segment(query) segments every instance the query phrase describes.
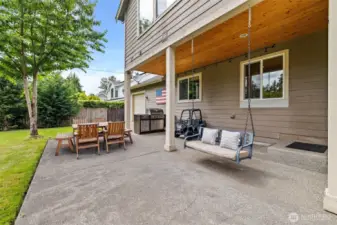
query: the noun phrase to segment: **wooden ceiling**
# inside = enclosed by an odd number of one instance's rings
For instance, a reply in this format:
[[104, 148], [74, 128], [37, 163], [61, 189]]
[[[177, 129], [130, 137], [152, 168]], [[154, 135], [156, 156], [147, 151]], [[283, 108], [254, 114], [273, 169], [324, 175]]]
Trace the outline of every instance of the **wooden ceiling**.
[[[327, 28], [328, 24], [328, 0], [265, 0], [252, 8], [252, 18], [251, 41], [252, 50], [259, 49], [274, 44], [285, 41], [320, 30]], [[194, 49], [195, 53], [194, 58], [194, 68], [198, 68], [243, 54], [247, 53], [247, 38], [240, 38], [240, 34], [247, 33], [248, 19], [248, 12], [246, 11], [207, 31], [194, 38]], [[181, 73], [192, 69], [191, 44], [190, 40], [176, 47], [176, 73]], [[165, 75], [165, 52], [163, 54], [136, 68], [136, 70], [146, 72], [162, 75]]]

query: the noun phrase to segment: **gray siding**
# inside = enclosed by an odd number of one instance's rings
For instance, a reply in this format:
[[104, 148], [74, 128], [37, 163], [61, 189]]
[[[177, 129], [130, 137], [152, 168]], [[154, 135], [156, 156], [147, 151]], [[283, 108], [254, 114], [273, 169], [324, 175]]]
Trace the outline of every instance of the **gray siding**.
[[[327, 143], [327, 112], [328, 106], [327, 102], [328, 76], [328, 60], [327, 31], [323, 31], [306, 36], [281, 44], [277, 44], [275, 48], [267, 52], [269, 53], [289, 49], [289, 108], [277, 108], [253, 109], [254, 121], [258, 140], [265, 141], [272, 139], [296, 139], [321, 143]], [[211, 127], [222, 127], [227, 129], [240, 130], [244, 129], [246, 115], [247, 109], [240, 109], [240, 62], [246, 60], [243, 56], [234, 60], [230, 63], [226, 62], [197, 71], [202, 73], [203, 85], [202, 102], [195, 103], [195, 107], [201, 108], [207, 124]], [[179, 115], [182, 109], [191, 107], [191, 103], [177, 103], [176, 108], [176, 114]], [[263, 51], [253, 53], [253, 57], [264, 55]], [[229, 118], [233, 115], [237, 116], [234, 119]]]
[[193, 26], [199, 24], [207, 18], [218, 19], [214, 17], [220, 10], [224, 15], [228, 11], [246, 2], [248, 0], [200, 0], [196, 1], [186, 0], [177, 0], [177, 4], [155, 21], [152, 27], [139, 37], [137, 32], [138, 26], [138, 4], [138, 0], [130, 0], [125, 17], [125, 42], [125, 63], [126, 67], [135, 60], [140, 62], [152, 56], [151, 52], [164, 49], [166, 42], [170, 42], [170, 40], [182, 39], [187, 35], [186, 31]]
[[[327, 42], [327, 31], [323, 31], [299, 38], [285, 43], [277, 44], [274, 49], [269, 49], [267, 54], [285, 49], [289, 49], [289, 108], [269, 108], [259, 109], [255, 108], [252, 110], [256, 129], [257, 140], [271, 142], [276, 139], [290, 140], [296, 139], [310, 142], [327, 144], [327, 110], [328, 68], [327, 53], [328, 49]], [[203, 85], [202, 102], [195, 102], [195, 107], [202, 109], [203, 115], [209, 127], [215, 127], [233, 130], [243, 130], [244, 128], [247, 109], [240, 108], [240, 62], [247, 59], [242, 57], [234, 59], [231, 63], [226, 62], [204, 68], [195, 72], [202, 72]], [[145, 87], [146, 95], [148, 96], [147, 107], [165, 108], [165, 105], [156, 105], [155, 100], [155, 90], [160, 87], [164, 87], [164, 83], [152, 86]], [[188, 108], [192, 108], [192, 103], [176, 103], [176, 114], [179, 118], [182, 109]], [[260, 51], [253, 54], [253, 58], [267, 53]], [[235, 114], [235, 119], [229, 118]]]
[[163, 82], [160, 83], [151, 85], [141, 88], [133, 90], [132, 91], [133, 93], [141, 91], [145, 91], [145, 97], [147, 97], [146, 101], [145, 102], [146, 111], [148, 112], [148, 109], [153, 108], [159, 108], [164, 110], [164, 114], [166, 111], [166, 105], [164, 104], [156, 104], [156, 91], [158, 88], [162, 88], [165, 87], [165, 83]]

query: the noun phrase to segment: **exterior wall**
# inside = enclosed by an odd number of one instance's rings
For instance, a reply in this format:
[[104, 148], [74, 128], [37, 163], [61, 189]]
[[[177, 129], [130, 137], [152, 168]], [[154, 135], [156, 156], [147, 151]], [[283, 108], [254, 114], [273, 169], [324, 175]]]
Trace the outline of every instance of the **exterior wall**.
[[156, 104], [156, 91], [158, 88], [162, 88], [165, 87], [165, 83], [163, 82], [160, 83], [151, 85], [145, 87], [132, 90], [132, 93], [141, 92], [139, 91], [144, 91], [145, 97], [145, 105], [147, 113], [149, 108], [159, 108], [164, 110], [164, 114], [166, 111], [166, 105], [164, 104]]
[[[328, 81], [328, 54], [327, 31], [322, 31], [283, 43], [276, 44], [275, 48], [269, 49], [267, 54], [262, 51], [252, 53], [252, 57], [256, 57], [282, 50], [289, 49], [289, 108], [254, 108], [252, 109], [257, 141], [273, 142], [275, 139], [288, 140], [299, 140], [323, 144], [327, 144], [327, 119], [328, 99], [327, 95]], [[211, 65], [205, 68], [196, 70], [196, 73], [202, 72], [202, 101], [194, 103], [196, 108], [202, 109], [203, 116], [209, 127], [215, 127], [233, 130], [244, 130], [247, 109], [240, 108], [240, 62], [246, 60], [245, 56], [233, 59], [231, 63], [227, 62], [220, 63], [216, 65]], [[131, 91], [134, 92], [145, 91], [145, 96], [149, 97], [146, 101], [146, 108], [161, 108], [165, 110], [165, 105], [157, 105], [155, 102], [155, 89], [166, 86], [163, 82], [158, 84], [144, 87]], [[176, 116], [179, 117], [183, 109], [192, 107], [192, 103], [176, 103]], [[235, 119], [230, 118], [235, 114]]]
[[[138, 36], [138, 0], [129, 0], [128, 7], [125, 14], [125, 64], [126, 70], [133, 69], [129, 67], [135, 66], [147, 59], [163, 51], [165, 48], [182, 40], [192, 33], [197, 31], [201, 28], [207, 29], [227, 19], [223, 17], [225, 15], [230, 17], [245, 9], [242, 4], [247, 3], [247, 0], [200, 0], [196, 1], [186, 0], [176, 0], [172, 7], [166, 11], [156, 19], [149, 29], [148, 29], [142, 34]], [[259, 0], [254, 0], [253, 2], [259, 2]], [[234, 14], [229, 16], [228, 12]]]
[[[289, 108], [252, 108], [257, 140], [264, 141], [273, 141], [270, 139], [295, 139], [327, 144], [327, 112], [328, 106], [327, 102], [328, 76], [328, 52], [327, 31], [322, 31], [284, 43], [276, 44], [275, 48], [269, 49], [267, 54], [262, 51], [253, 53], [252, 57], [260, 56], [285, 49], [289, 49]], [[246, 60], [244, 56], [228, 62], [221, 63], [197, 70], [196, 72], [202, 72], [202, 102], [195, 102], [195, 108], [200, 108], [209, 127], [216, 127], [235, 130], [243, 130], [245, 125], [245, 121], [247, 109], [240, 108], [240, 62]], [[180, 115], [182, 109], [188, 108], [192, 108], [192, 103], [176, 103], [176, 115]], [[235, 119], [231, 119], [231, 115], [235, 115]]]
[[[124, 90], [124, 85], [122, 85], [114, 86], [112, 83], [112, 85], [109, 92], [108, 92], [107, 96], [107, 100], [122, 100], [124, 99], [124, 95], [123, 88]], [[116, 88], [118, 91], [118, 98], [111, 98], [111, 89], [113, 88], [115, 92]]]

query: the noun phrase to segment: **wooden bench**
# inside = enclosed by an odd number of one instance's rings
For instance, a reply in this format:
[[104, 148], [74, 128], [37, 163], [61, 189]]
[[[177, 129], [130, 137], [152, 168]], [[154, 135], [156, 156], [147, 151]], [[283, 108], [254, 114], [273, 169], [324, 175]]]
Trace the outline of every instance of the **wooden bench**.
[[63, 141], [67, 141], [67, 144], [64, 144], [68, 147], [69, 147], [72, 152], [74, 152], [74, 147], [72, 139], [73, 139], [73, 133], [69, 132], [71, 133], [59, 133], [57, 134], [55, 139], [58, 141], [57, 147], [56, 149], [55, 156], [58, 156], [59, 154], [60, 148], [64, 145], [63, 142]]

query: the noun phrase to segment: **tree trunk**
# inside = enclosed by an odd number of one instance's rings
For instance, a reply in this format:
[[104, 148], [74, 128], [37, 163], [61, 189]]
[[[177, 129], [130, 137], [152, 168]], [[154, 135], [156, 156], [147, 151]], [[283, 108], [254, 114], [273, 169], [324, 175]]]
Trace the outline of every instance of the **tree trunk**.
[[[29, 88], [28, 79], [26, 76], [23, 78], [24, 82], [24, 90], [27, 107], [29, 116], [30, 124], [30, 134], [33, 138], [34, 137], [38, 135], [37, 124], [37, 106], [36, 102], [37, 98], [37, 92], [36, 77], [33, 77], [33, 87], [32, 85], [33, 91], [33, 96], [31, 101], [31, 98]], [[35, 94], [35, 99], [34, 97]]]
[[32, 92], [32, 100], [31, 104], [32, 112], [32, 119], [30, 129], [30, 135], [32, 136], [36, 136], [38, 135], [37, 120], [37, 85], [37, 74], [35, 74], [33, 75]]

